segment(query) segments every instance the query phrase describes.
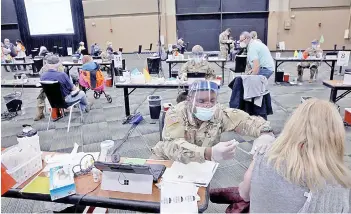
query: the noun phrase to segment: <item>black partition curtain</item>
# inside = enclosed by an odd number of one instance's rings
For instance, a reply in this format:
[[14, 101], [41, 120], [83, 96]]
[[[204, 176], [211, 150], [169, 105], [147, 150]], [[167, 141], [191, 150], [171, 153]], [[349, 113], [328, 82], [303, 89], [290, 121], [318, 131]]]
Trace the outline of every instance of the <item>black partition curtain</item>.
[[[70, 0], [73, 24], [75, 33], [72, 35], [49, 35], [31, 36], [30, 34], [25, 5], [24, 0], [13, 0], [15, 4], [21, 38], [26, 48], [29, 55], [31, 50], [35, 48], [40, 48], [40, 46], [45, 46], [50, 51], [54, 51], [54, 46], [63, 47], [63, 54], [66, 55], [67, 53], [67, 47], [72, 47], [74, 52], [78, 47], [78, 43], [82, 41], [87, 45], [86, 40], [86, 34], [84, 16], [83, 6], [81, 0]], [[41, 17], [44, 19], [46, 17]], [[55, 23], [52, 24], [55, 25]]]

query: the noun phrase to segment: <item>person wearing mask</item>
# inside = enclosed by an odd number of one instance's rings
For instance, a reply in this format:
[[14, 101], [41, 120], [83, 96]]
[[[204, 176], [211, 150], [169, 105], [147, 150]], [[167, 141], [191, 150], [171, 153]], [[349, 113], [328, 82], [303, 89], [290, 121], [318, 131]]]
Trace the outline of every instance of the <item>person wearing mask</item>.
[[111, 60], [114, 58], [114, 51], [112, 46], [112, 42], [107, 42], [107, 46], [106, 53], [110, 61]]
[[165, 117], [165, 123], [162, 135], [164, 140], [157, 143], [152, 149], [152, 159], [160, 159], [178, 161], [183, 163], [196, 162], [203, 162], [206, 160], [219, 161], [233, 158], [236, 147], [238, 143], [234, 140], [226, 142], [220, 142], [220, 137], [222, 132], [234, 131], [240, 134], [258, 137], [254, 143], [258, 143], [264, 139], [270, 138], [274, 139], [270, 123], [260, 117], [251, 116], [240, 110], [227, 108], [218, 103], [218, 85], [213, 82], [204, 80], [195, 82], [190, 86], [187, 100], [179, 103], [168, 110]]
[[91, 55], [94, 56], [99, 56], [101, 54], [101, 50], [98, 44], [96, 43], [94, 43], [91, 47]]
[[41, 46], [39, 50], [39, 52], [38, 56], [43, 57], [44, 57], [49, 53], [46, 47], [45, 46]]
[[89, 112], [90, 110], [90, 106], [88, 106], [88, 103], [86, 95], [83, 91], [79, 91], [79, 90], [72, 82], [67, 74], [63, 72], [59, 72], [58, 69], [61, 64], [60, 61], [59, 57], [56, 55], [50, 55], [48, 56], [47, 57], [47, 61], [48, 71], [42, 74], [40, 79], [42, 80], [40, 81], [58, 81], [60, 84], [61, 92], [63, 96], [65, 101], [67, 104], [71, 104], [76, 102], [79, 101], [80, 109], [84, 112]]
[[[45, 104], [46, 94], [45, 94], [43, 89], [41, 89], [37, 98], [37, 113], [34, 119], [34, 121], [38, 121], [44, 118], [45, 118], [44, 112], [45, 106]], [[40, 76], [41, 75], [47, 72], [52, 66], [47, 62], [47, 58], [43, 58], [45, 63], [39, 72]], [[63, 65], [60, 62], [59, 65], [57, 67], [57, 71], [60, 72], [64, 73], [65, 69]], [[44, 47], [43, 45], [42, 47]]]
[[247, 32], [243, 32], [240, 36], [240, 47], [243, 48], [247, 48], [247, 57], [248, 65], [251, 69], [248, 72], [248, 74], [255, 75], [260, 75], [264, 76], [268, 79], [273, 74], [274, 70], [274, 61], [272, 57], [271, 53], [267, 46], [263, 43], [253, 39], [252, 38], [251, 34]]
[[220, 49], [221, 57], [225, 59], [228, 59], [229, 49], [230, 51], [229, 46], [230, 44], [234, 42], [233, 41], [229, 39], [231, 34], [231, 29], [229, 28], [227, 29], [219, 35], [219, 45]]
[[185, 50], [184, 40], [185, 39], [181, 38], [179, 39], [178, 39], [176, 47], [177, 51], [181, 54], [184, 54]]
[[[18, 56], [17, 55], [16, 47], [11, 43], [9, 39], [5, 38], [4, 41], [4, 49], [7, 49], [4, 51], [8, 53], [7, 60], [10, 62], [12, 62], [14, 57]], [[13, 71], [16, 69], [14, 65], [12, 66], [13, 65], [9, 66], [10, 68], [9, 70], [7, 66], [5, 66], [6, 71], [9, 72], [10, 70]]]
[[[312, 83], [312, 81], [317, 79], [318, 73], [318, 66], [321, 64], [317, 62], [308, 63], [310, 62], [300, 62], [302, 63], [298, 63], [297, 69], [298, 73], [298, 79], [296, 79], [300, 82], [303, 82], [303, 71], [305, 68], [309, 68], [310, 70], [310, 76], [309, 83]], [[319, 42], [318, 40], [313, 40], [311, 43], [311, 47], [307, 48], [304, 52], [303, 54], [311, 57], [320, 58], [323, 56], [323, 51], [320, 47]]]
[[231, 194], [227, 189], [216, 189], [211, 192], [211, 201], [218, 199], [233, 203], [226, 212], [235, 212], [232, 208], [238, 208], [238, 201], [245, 201], [250, 203], [250, 212], [273, 213], [350, 213], [351, 172], [344, 160], [345, 140], [345, 129], [341, 117], [334, 104], [327, 101], [316, 99], [309, 99], [300, 105], [291, 116], [280, 135], [266, 152], [257, 153], [245, 174], [244, 179], [235, 190], [233, 187]]
[[192, 58], [184, 64], [182, 66], [178, 74], [179, 78], [185, 80], [188, 73], [204, 73], [206, 74], [205, 78], [210, 80], [211, 79], [216, 79], [216, 76], [214, 71], [210, 66], [209, 62], [204, 59], [204, 49], [199, 45], [195, 45], [192, 49]]
[[[25, 50], [26, 52], [25, 46], [24, 46], [22, 41], [21, 40], [17, 40], [16, 42], [16, 46], [17, 56], [19, 58], [25, 58], [26, 56]], [[20, 65], [17, 66], [18, 70], [22, 70], [21, 69]], [[26, 69], [26, 65], [23, 65], [24, 70]]]

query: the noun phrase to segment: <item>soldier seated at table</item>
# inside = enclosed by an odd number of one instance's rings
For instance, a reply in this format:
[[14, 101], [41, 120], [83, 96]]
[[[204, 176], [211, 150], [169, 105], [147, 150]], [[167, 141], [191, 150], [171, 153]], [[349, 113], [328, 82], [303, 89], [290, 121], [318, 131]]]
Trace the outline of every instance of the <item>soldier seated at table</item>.
[[187, 61], [181, 68], [178, 73], [178, 77], [183, 80], [186, 80], [187, 74], [190, 73], [206, 73], [205, 78], [208, 80], [216, 79], [216, 76], [214, 71], [211, 67], [209, 63], [209, 62], [204, 59], [204, 49], [199, 45], [195, 45], [192, 49], [192, 56], [191, 60]]
[[[178, 73], [178, 76], [181, 80], [186, 81], [187, 79], [187, 74], [190, 73], [206, 73], [205, 78], [208, 80], [215, 80], [216, 76], [214, 71], [211, 67], [209, 63], [209, 62], [204, 59], [204, 52], [203, 48], [199, 45], [195, 45], [192, 49], [192, 59], [185, 63], [181, 68]], [[183, 92], [178, 95], [177, 99], [177, 103], [181, 102], [185, 100], [187, 95], [187, 92]]]
[[265, 142], [270, 143], [275, 139], [269, 122], [260, 117], [251, 116], [241, 110], [235, 109], [227, 108], [218, 103], [218, 85], [212, 81], [195, 81], [189, 88], [189, 92], [186, 101], [180, 103], [169, 109], [166, 114], [165, 119], [165, 124], [163, 130], [163, 141], [158, 142], [152, 150], [152, 159], [160, 159], [178, 161], [185, 163], [194, 162], [203, 162], [206, 160], [218, 161], [232, 159], [234, 155], [238, 142], [234, 141], [220, 142], [221, 133], [231, 131], [244, 135], [259, 137], [255, 140], [254, 145], [266, 145]]
[[[307, 62], [300, 62], [302, 63], [298, 63], [297, 67], [298, 75], [298, 81], [301, 82], [303, 81], [303, 71], [305, 68], [309, 68], [310, 70], [310, 76], [309, 83], [310, 83], [314, 80], [312, 79], [316, 80], [318, 75], [318, 66], [321, 64], [317, 62], [311, 62], [313, 63]], [[310, 57], [321, 58], [323, 54], [323, 52], [321, 48], [318, 40], [313, 40], [311, 43], [311, 47], [307, 48], [304, 52], [303, 55], [306, 55]]]

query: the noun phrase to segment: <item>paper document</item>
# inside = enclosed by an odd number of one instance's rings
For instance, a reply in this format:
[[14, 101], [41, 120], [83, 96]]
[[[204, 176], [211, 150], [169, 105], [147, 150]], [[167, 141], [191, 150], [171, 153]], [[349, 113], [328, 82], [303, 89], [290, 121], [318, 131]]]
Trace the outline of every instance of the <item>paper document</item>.
[[50, 194], [50, 190], [49, 192], [50, 186], [50, 182], [48, 177], [44, 177], [38, 176], [32, 180], [30, 183], [21, 190], [21, 192], [32, 193], [46, 194]]
[[197, 185], [198, 186], [202, 186], [207, 187], [211, 180], [215, 172], [218, 167], [218, 163], [210, 161], [206, 161], [203, 163], [192, 162], [188, 164], [184, 164], [179, 162], [174, 162], [172, 166], [169, 169], [168, 167], [162, 177], [164, 182], [176, 182], [193, 183]]
[[165, 182], [162, 186], [161, 191], [161, 201], [160, 199], [161, 206], [160, 213], [198, 213], [198, 209], [196, 197], [198, 188], [194, 184], [186, 183], [169, 183]]

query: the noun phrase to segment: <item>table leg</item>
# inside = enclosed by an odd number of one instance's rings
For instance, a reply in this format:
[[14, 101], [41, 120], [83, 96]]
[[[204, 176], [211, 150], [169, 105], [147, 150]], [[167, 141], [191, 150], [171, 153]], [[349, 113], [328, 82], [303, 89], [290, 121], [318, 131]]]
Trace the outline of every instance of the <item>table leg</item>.
[[330, 102], [336, 103], [337, 91], [335, 88], [331, 88], [330, 98]]
[[169, 78], [171, 78], [171, 73], [172, 67], [172, 63], [169, 63]]
[[276, 78], [277, 80], [277, 75], [278, 63], [276, 59], [275, 61], [275, 72], [274, 70], [275, 74], [275, 81], [274, 79], [275, 83], [277, 82]]
[[224, 77], [225, 73], [224, 75], [225, 62], [222, 62], [222, 67], [221, 65], [222, 71], [222, 81], [221, 83], [223, 86], [224, 82]]
[[129, 116], [130, 114], [129, 97], [129, 94], [128, 89], [126, 86], [124, 89], [123, 87], [124, 92], [124, 96], [125, 108], [125, 112], [126, 116]]
[[330, 80], [333, 80], [335, 66], [335, 62], [337, 62], [333, 60], [332, 62], [331, 69]]

